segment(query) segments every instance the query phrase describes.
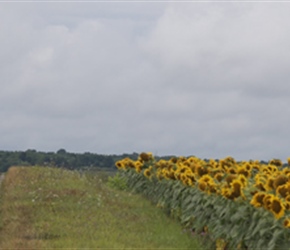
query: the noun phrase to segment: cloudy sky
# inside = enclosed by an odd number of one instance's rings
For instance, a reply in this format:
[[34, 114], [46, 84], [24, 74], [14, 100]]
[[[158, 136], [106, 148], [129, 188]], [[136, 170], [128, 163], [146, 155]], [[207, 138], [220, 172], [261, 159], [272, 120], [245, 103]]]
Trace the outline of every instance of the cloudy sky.
[[150, 151], [158, 155], [195, 155], [202, 158], [223, 158], [230, 155], [239, 160], [257, 159], [262, 160], [277, 158], [284, 160], [290, 156], [290, 31], [290, 2], [181, 2], [175, 1], [76, 2], [43, 2], [0, 1], [0, 150], [20, 150], [35, 149], [39, 151], [56, 151], [62, 147], [70, 152], [90, 152], [104, 154], [115, 154]]

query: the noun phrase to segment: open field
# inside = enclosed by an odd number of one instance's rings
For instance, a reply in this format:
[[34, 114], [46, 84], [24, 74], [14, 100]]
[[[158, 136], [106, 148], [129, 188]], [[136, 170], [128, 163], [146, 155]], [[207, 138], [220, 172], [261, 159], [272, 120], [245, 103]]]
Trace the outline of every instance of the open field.
[[106, 183], [106, 177], [99, 174], [81, 173], [61, 169], [40, 167], [11, 167], [7, 173], [1, 185], [0, 243], [0, 249], [45, 249], [49, 248], [58, 249], [64, 248], [71, 249], [89, 248], [96, 249], [201, 249], [201, 246], [195, 238], [184, 232], [177, 222], [169, 218], [160, 210], [140, 196], [111, 188]]

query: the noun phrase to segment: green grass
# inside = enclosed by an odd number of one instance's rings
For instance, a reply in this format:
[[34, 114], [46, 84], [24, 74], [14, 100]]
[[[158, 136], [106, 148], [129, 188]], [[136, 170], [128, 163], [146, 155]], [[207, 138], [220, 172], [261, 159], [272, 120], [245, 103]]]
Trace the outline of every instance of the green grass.
[[184, 232], [178, 222], [167, 217], [162, 210], [155, 207], [147, 200], [138, 195], [125, 191], [117, 190], [107, 185], [106, 178], [102, 175], [88, 172], [81, 175], [80, 173], [61, 169], [42, 167], [14, 167], [9, 169], [2, 184], [1, 193], [0, 249], [44, 249], [51, 248], [58, 249], [62, 248], [77, 249], [89, 248], [98, 249], [203, 249], [197, 239]]

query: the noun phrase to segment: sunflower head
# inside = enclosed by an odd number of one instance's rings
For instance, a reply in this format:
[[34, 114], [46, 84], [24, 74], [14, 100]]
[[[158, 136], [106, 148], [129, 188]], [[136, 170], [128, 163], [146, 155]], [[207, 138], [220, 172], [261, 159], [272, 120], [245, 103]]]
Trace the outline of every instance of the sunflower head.
[[277, 197], [274, 197], [271, 201], [270, 211], [274, 214], [275, 218], [277, 219], [281, 218], [284, 214], [285, 213], [285, 209], [284, 205], [281, 200]]
[[201, 165], [197, 165], [195, 169], [196, 174], [200, 177], [208, 173], [208, 171], [205, 167]]
[[274, 166], [281, 167], [283, 165], [282, 161], [279, 159], [274, 159], [270, 160], [269, 164], [272, 165], [276, 165]]
[[256, 207], [262, 207], [264, 203], [263, 202], [264, 196], [265, 198], [265, 193], [260, 192], [256, 192], [258, 193], [255, 193], [250, 203], [252, 205]]
[[232, 199], [235, 197], [232, 197], [231, 193], [232, 193], [230, 188], [226, 187], [223, 187], [221, 190], [221, 195], [226, 198], [228, 199]]
[[201, 191], [205, 192], [207, 188], [207, 183], [203, 181], [198, 181], [198, 189]]
[[273, 187], [276, 189], [281, 185], [283, 185], [287, 183], [288, 181], [288, 180], [287, 176], [283, 175], [279, 175], [274, 179], [273, 183]]
[[260, 182], [256, 182], [254, 185], [255, 187], [262, 191], [266, 191], [266, 189], [263, 183], [259, 181]]
[[229, 186], [230, 184], [233, 180], [237, 178], [237, 175], [234, 174], [230, 174], [225, 178], [225, 182], [226, 181]]
[[159, 169], [158, 168], [156, 175], [159, 181], [162, 181], [160, 180], [164, 179], [164, 177], [162, 171]]
[[285, 203], [284, 201], [285, 207], [286, 210], [290, 210], [290, 195], [287, 195], [285, 198]]
[[237, 172], [236, 168], [232, 166], [228, 168], [227, 172], [231, 174], [236, 174]]
[[263, 198], [263, 207], [269, 210], [271, 210], [271, 206], [272, 200], [274, 197], [274, 195], [272, 194], [266, 194]]
[[241, 182], [244, 188], [245, 187], [246, 187], [248, 182], [247, 178], [243, 175], [239, 175], [238, 178]]
[[155, 163], [155, 167], [157, 168], [161, 168], [162, 169], [167, 167], [168, 163], [166, 160], [163, 159], [159, 160], [159, 161]]
[[134, 162], [134, 165], [135, 169], [138, 173], [142, 170], [143, 164], [140, 160], [138, 160]]
[[217, 193], [218, 192], [217, 187], [215, 184], [209, 184], [209, 193]]
[[279, 194], [281, 197], [286, 198], [286, 197], [289, 193], [289, 185], [285, 184], [283, 185], [281, 185], [276, 188], [276, 194]]
[[206, 174], [204, 175], [201, 177], [200, 177], [199, 181], [203, 181], [207, 183], [213, 181], [212, 177], [210, 175]]
[[269, 192], [269, 190], [273, 190], [274, 188], [274, 180], [276, 180], [272, 177], [268, 177], [266, 185], [266, 188]]
[[178, 160], [178, 158], [176, 157], [172, 157], [169, 161], [174, 164], [176, 164]]
[[153, 154], [150, 152], [144, 153], [146, 152], [142, 152], [139, 156], [140, 160], [145, 161], [143, 162], [147, 162], [154, 159]]
[[215, 174], [214, 177], [214, 178], [220, 182], [221, 182], [224, 176], [224, 174], [220, 172], [219, 172]]
[[152, 176], [153, 175], [152, 170], [152, 166], [150, 166], [150, 167], [144, 170], [144, 176], [150, 179]]
[[237, 173], [245, 176], [246, 177], [250, 177], [251, 174], [249, 170], [248, 172], [248, 170], [243, 168], [239, 168], [237, 172]]
[[124, 164], [124, 160], [119, 160], [121, 161], [117, 161], [116, 164], [115, 164], [118, 169], [126, 169], [126, 165]]
[[182, 179], [182, 183], [186, 186], [193, 186], [193, 181], [191, 179], [186, 176], [184, 176], [186, 177]]
[[232, 195], [234, 199], [239, 197], [241, 197], [239, 196], [244, 197], [242, 190], [243, 186], [243, 183], [238, 179], [236, 179], [232, 181], [230, 185], [231, 187], [231, 195]]
[[142, 166], [138, 165], [135, 166], [135, 170], [138, 174], [139, 173], [142, 171]]
[[166, 171], [166, 178], [169, 179], [176, 180], [175, 176], [175, 172], [173, 170], [170, 170]]
[[273, 173], [278, 171], [278, 170], [277, 166], [273, 164], [270, 164], [266, 166], [265, 171], [267, 171], [269, 173]]
[[285, 228], [290, 228], [290, 218], [288, 217], [284, 220], [283, 224]]
[[228, 163], [234, 165], [236, 164], [236, 162], [234, 158], [230, 156], [227, 156], [224, 160]]

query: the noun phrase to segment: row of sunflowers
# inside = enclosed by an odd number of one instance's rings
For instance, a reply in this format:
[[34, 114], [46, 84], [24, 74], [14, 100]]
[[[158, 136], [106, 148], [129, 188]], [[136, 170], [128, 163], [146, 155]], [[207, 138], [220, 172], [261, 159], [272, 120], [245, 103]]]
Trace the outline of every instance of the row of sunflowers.
[[[279, 249], [283, 248], [290, 249], [290, 160], [284, 165], [281, 160], [273, 159], [266, 164], [258, 161], [242, 161], [238, 162], [230, 156], [220, 160], [213, 159], [205, 160], [193, 156], [189, 157], [173, 157], [169, 160], [156, 160], [151, 153], [141, 153], [137, 160], [126, 158], [116, 162], [116, 166], [127, 181], [127, 185], [134, 190], [143, 194], [149, 198], [160, 207], [164, 209], [171, 215], [179, 219], [183, 225], [193, 231], [201, 232], [206, 231], [213, 240], [217, 242], [217, 249], [223, 249], [231, 247], [242, 249]], [[225, 242], [221, 247], [220, 242]]]

